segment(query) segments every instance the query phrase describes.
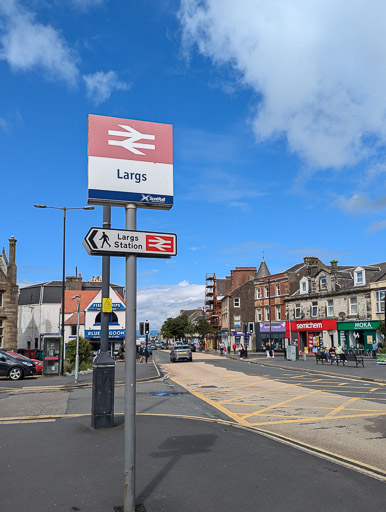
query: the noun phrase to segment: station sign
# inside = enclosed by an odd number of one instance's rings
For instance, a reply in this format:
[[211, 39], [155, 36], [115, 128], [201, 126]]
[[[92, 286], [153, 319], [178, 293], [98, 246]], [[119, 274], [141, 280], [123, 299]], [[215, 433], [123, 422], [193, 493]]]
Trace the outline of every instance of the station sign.
[[177, 235], [169, 233], [159, 233], [113, 229], [107, 229], [91, 227], [83, 241], [83, 244], [89, 255], [125, 256], [132, 254], [143, 257], [155, 257], [168, 258], [177, 254]]
[[95, 115], [89, 115], [88, 136], [88, 204], [122, 205], [133, 203], [138, 207], [160, 209], [170, 209], [173, 205], [173, 136], [172, 125]]

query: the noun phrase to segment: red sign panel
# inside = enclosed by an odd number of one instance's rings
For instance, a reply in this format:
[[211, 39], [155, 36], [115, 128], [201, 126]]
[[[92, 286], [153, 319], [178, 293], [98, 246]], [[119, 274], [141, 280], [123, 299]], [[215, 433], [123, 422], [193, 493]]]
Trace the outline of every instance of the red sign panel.
[[335, 319], [331, 319], [323, 320], [316, 319], [314, 320], [307, 320], [291, 321], [291, 331], [308, 331], [317, 332], [323, 330], [333, 330], [337, 329], [337, 322]]
[[88, 157], [99, 157], [169, 164], [173, 164], [172, 129], [172, 125], [110, 117], [94, 115], [89, 115], [88, 152]]
[[155, 235], [146, 235], [146, 251], [153, 251], [163, 253], [168, 253], [175, 254], [175, 236]]

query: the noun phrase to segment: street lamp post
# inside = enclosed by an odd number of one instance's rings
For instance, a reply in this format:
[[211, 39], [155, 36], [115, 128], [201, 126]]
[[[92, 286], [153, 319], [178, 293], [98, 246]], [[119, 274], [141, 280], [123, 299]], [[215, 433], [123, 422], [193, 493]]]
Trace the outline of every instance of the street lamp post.
[[63, 375], [64, 357], [64, 329], [65, 295], [65, 260], [66, 238], [66, 214], [67, 210], [94, 210], [94, 206], [72, 207], [61, 207], [42, 205], [38, 204], [34, 204], [34, 207], [39, 208], [47, 208], [61, 210], [63, 211], [63, 244], [62, 267], [62, 303], [61, 326], [61, 344], [60, 367], [60, 374]]
[[75, 366], [75, 383], [76, 385], [78, 381], [79, 365], [79, 338], [80, 318], [80, 303], [81, 297], [79, 294], [72, 297], [72, 300], [76, 298], [78, 298], [77, 309], [77, 338], [76, 347]]

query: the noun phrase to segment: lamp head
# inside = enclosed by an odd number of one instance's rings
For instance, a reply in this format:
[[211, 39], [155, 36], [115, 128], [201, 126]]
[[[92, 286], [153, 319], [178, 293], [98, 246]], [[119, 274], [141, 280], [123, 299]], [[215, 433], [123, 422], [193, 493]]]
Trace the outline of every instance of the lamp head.
[[81, 297], [79, 294], [74, 296], [73, 295], [72, 300], [76, 298], [80, 298]]
[[39, 208], [46, 208], [47, 206], [46, 205], [34, 204], [34, 207]]

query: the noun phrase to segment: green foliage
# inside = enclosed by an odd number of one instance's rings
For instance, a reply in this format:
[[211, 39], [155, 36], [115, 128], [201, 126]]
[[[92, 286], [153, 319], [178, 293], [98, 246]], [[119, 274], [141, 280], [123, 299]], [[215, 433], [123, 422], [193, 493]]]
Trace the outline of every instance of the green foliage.
[[377, 328], [377, 331], [384, 337], [385, 343], [386, 341], [386, 328], [384, 320], [383, 322], [382, 320]]
[[[92, 355], [91, 357], [92, 350], [92, 346], [88, 341], [81, 337], [79, 337], [79, 369], [87, 369], [92, 366]], [[73, 369], [75, 364], [76, 348], [76, 339], [75, 339], [67, 343], [66, 360]], [[82, 366], [87, 366], [87, 368], [82, 368]]]
[[188, 335], [192, 334], [195, 330], [191, 323], [185, 315], [174, 318], [168, 318], [164, 323], [161, 328], [161, 333], [164, 338], [183, 339]]
[[213, 333], [214, 331], [207, 319], [199, 319], [196, 325], [195, 330], [201, 339], [206, 336]]

